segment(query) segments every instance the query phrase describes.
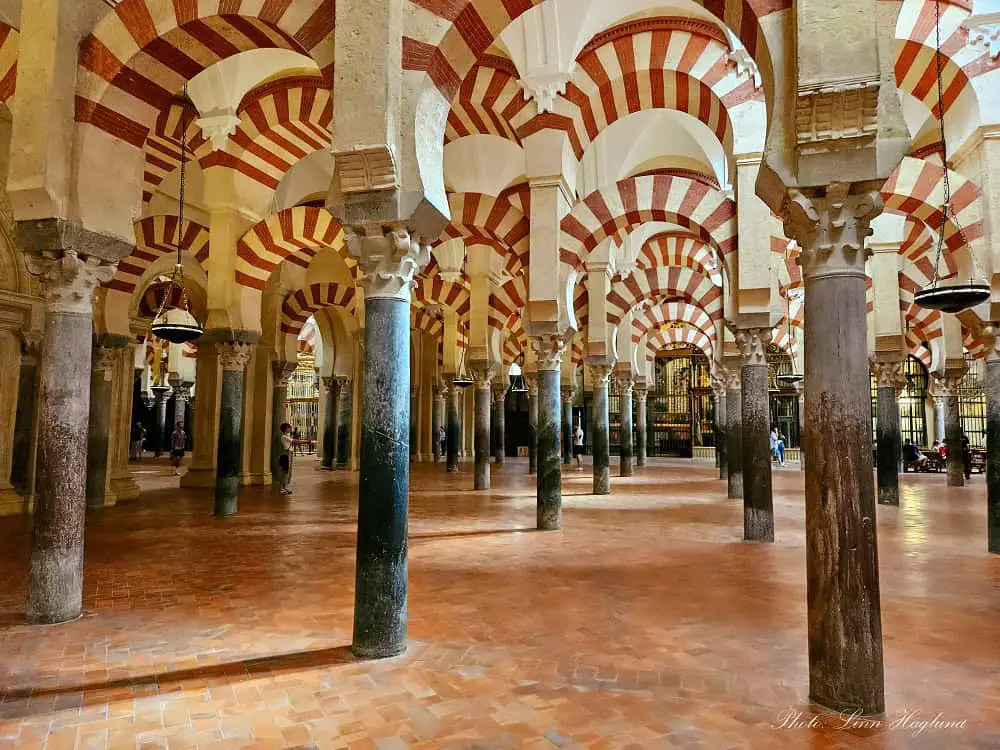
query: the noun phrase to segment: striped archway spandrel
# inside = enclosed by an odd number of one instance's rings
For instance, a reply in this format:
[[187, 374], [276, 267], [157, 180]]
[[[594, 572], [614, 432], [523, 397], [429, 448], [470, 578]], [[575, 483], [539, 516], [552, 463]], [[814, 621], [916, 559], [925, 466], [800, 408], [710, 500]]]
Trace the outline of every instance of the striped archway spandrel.
[[352, 312], [355, 308], [357, 293], [356, 287], [334, 282], [323, 282], [314, 284], [288, 294], [282, 303], [280, 329], [284, 334], [298, 336], [302, 331], [307, 320], [319, 310], [328, 307], [339, 307]]
[[203, 268], [208, 257], [209, 247], [209, 228], [186, 219], [182, 228], [178, 217], [173, 215], [159, 215], [145, 218], [135, 223], [136, 245], [132, 252], [119, 262], [115, 275], [103, 286], [123, 293], [132, 294], [149, 268], [162, 257], [176, 253], [179, 233], [184, 252], [195, 259]]

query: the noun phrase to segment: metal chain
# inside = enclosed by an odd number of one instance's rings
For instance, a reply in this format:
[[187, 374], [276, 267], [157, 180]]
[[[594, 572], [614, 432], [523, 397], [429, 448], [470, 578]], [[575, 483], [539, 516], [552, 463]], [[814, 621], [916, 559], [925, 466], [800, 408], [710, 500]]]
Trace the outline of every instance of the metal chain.
[[941, 224], [937, 243], [933, 282], [933, 290], [938, 287], [940, 279], [940, 264], [943, 253], [946, 229], [950, 208], [951, 191], [948, 170], [948, 162], [945, 132], [943, 85], [943, 56], [941, 48], [941, 0], [935, 0], [935, 26], [936, 44], [935, 55], [938, 102], [938, 114], [940, 133], [943, 182], [943, 199], [941, 213]]

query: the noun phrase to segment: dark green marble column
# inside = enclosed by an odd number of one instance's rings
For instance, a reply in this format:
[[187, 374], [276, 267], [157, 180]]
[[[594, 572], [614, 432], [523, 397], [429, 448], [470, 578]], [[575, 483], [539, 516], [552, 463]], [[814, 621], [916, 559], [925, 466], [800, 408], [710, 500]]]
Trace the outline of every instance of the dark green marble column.
[[647, 432], [648, 428], [647, 403], [648, 391], [646, 385], [636, 386], [634, 390], [637, 401], [636, 408], [635, 444], [636, 452], [636, 466], [641, 467], [646, 466], [647, 456]]
[[986, 363], [984, 389], [986, 397], [987, 423], [987, 467], [986, 471], [987, 489], [988, 552], [1000, 555], [1000, 353], [997, 349], [997, 345], [1000, 341], [1000, 331], [995, 331], [995, 342]]
[[560, 336], [551, 335], [533, 339], [531, 343], [536, 352], [538, 361], [538, 417], [537, 440], [538, 463], [537, 484], [537, 529], [542, 530], [557, 530], [561, 528], [562, 515], [561, 498], [560, 427], [562, 415], [560, 397], [560, 368], [565, 344]]
[[538, 374], [530, 374], [525, 376], [528, 389], [528, 406], [529, 410], [528, 429], [528, 451], [529, 465], [528, 474], [532, 475], [537, 473], [537, 436], [538, 414]]
[[717, 429], [716, 452], [718, 460], [719, 476], [720, 480], [727, 480], [729, 464], [728, 459], [727, 402], [727, 391], [723, 378], [714, 389], [715, 397], [715, 416]]
[[337, 424], [337, 448], [335, 469], [340, 470], [349, 470], [352, 450], [353, 406], [353, 380], [348, 377], [340, 377], [340, 390], [338, 407], [339, 413]]
[[501, 372], [496, 377], [492, 385], [493, 401], [495, 407], [494, 416], [494, 439], [493, 446], [494, 460], [497, 465], [503, 465], [506, 457], [506, 426], [505, 422], [506, 412], [506, 396], [509, 386], [508, 378]]
[[620, 477], [633, 477], [633, 420], [632, 407], [633, 381], [631, 373], [616, 375], [619, 388], [621, 409], [620, 466]]
[[336, 459], [336, 445], [338, 437], [338, 431], [340, 383], [336, 377], [324, 377], [323, 382], [326, 392], [326, 397], [322, 446], [322, 456], [321, 467], [326, 470], [333, 470]]
[[447, 407], [446, 420], [447, 444], [446, 448], [447, 472], [457, 472], [461, 440], [461, 425], [458, 401], [463, 391], [450, 381], [447, 385], [446, 403]]
[[440, 436], [442, 423], [441, 419], [444, 406], [443, 396], [439, 387], [435, 387], [432, 404], [432, 424], [431, 428], [432, 436], [432, 450], [433, 460], [435, 464], [439, 462], [441, 458], [441, 443]]
[[87, 504], [88, 508], [100, 508], [105, 506], [109, 475], [108, 444], [112, 404], [112, 383], [114, 360], [120, 349], [99, 345], [94, 347], [92, 354], [90, 385], [90, 410], [88, 426], [87, 477], [86, 488]]
[[769, 382], [766, 348], [771, 338], [771, 329], [745, 329], [738, 332], [737, 338], [743, 357], [742, 378], [742, 458], [744, 513], [744, 540], [758, 542], [774, 542], [772, 482], [771, 470]]
[[474, 447], [474, 490], [490, 490], [490, 439], [491, 385], [493, 373], [488, 367], [471, 365], [470, 369], [475, 382]]
[[727, 381], [726, 405], [727, 415], [726, 427], [727, 431], [728, 499], [742, 499], [744, 490], [743, 477], [742, 424], [742, 396], [741, 373], [739, 367], [734, 367], [728, 376]]
[[561, 404], [562, 412], [560, 436], [561, 436], [563, 461], [565, 465], [571, 464], [573, 460], [573, 401], [575, 389], [571, 386], [561, 386]]
[[901, 449], [900, 420], [898, 397], [898, 389], [905, 385], [905, 375], [902, 362], [872, 362], [877, 381], [876, 440], [877, 480], [878, 504], [899, 506], [899, 487], [898, 474]]
[[352, 652], [362, 658], [383, 658], [399, 654], [406, 649], [407, 613], [407, 559], [410, 405], [410, 304], [408, 298], [368, 296], [365, 301], [366, 339], [364, 355], [357, 549], [354, 626]]
[[219, 358], [222, 370], [220, 409], [220, 423], [218, 441], [215, 495], [215, 516], [222, 517], [236, 514], [238, 509], [238, 493], [242, 448], [242, 422], [244, 391], [244, 372], [252, 353], [253, 344], [235, 340], [228, 340], [219, 344]]
[[609, 428], [609, 408], [608, 397], [610, 365], [591, 365], [590, 370], [593, 387], [593, 414], [591, 435], [593, 450], [593, 495], [610, 495], [610, 451]]
[[962, 376], [949, 376], [938, 380], [943, 392], [945, 431], [947, 450], [947, 486], [954, 487], [963, 487], [965, 483], [962, 443], [963, 432], [960, 415], [959, 398], [957, 394], [962, 380]]

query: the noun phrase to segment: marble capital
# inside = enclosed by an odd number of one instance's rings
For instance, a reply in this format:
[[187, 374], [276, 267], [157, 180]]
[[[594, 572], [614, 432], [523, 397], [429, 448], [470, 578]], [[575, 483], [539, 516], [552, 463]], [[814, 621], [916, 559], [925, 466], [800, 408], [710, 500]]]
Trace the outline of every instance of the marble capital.
[[290, 380], [297, 367], [297, 363], [278, 360], [274, 360], [271, 364], [274, 387], [278, 388], [283, 387], [287, 387]]
[[22, 354], [30, 357], [36, 356], [39, 354], [44, 337], [43, 331], [38, 330], [20, 330]]
[[509, 390], [509, 382], [505, 382], [505, 379], [498, 379], [497, 381], [492, 383], [492, 389], [493, 399], [498, 402], [504, 400]]
[[243, 371], [248, 363], [252, 354], [254, 346], [249, 343], [238, 341], [227, 341], [218, 343], [218, 353], [221, 366], [224, 371]]
[[91, 314], [96, 290], [99, 285], [108, 281], [113, 277], [118, 264], [104, 261], [95, 257], [82, 257], [72, 250], [61, 251], [46, 251], [25, 256], [28, 271], [39, 279], [39, 294], [45, 300], [47, 313]]
[[870, 253], [865, 246], [865, 239], [871, 235], [871, 222], [884, 210], [878, 183], [857, 183], [833, 183], [819, 190], [804, 191], [793, 188], [786, 197], [782, 209], [785, 235], [796, 241], [803, 248], [798, 260], [806, 280], [837, 275], [865, 276], [865, 261]]
[[959, 375], [960, 374], [950, 374], [935, 377], [936, 393], [936, 398], [942, 398], [957, 397], [964, 381], [964, 374]]
[[987, 362], [1000, 362], [1000, 323], [992, 323], [981, 328], [978, 334], [988, 348], [986, 359]]
[[646, 402], [648, 395], [648, 386], [645, 384], [636, 383], [634, 387], [633, 392], [638, 403], [642, 403]]
[[772, 341], [773, 329], [769, 328], [748, 328], [737, 330], [736, 335], [736, 341], [740, 351], [743, 366], [767, 366], [766, 356], [768, 344]]
[[907, 380], [904, 361], [877, 361], [873, 360], [871, 363], [871, 369], [876, 378], [877, 388], [893, 388], [896, 392], [897, 398], [907, 384]]
[[495, 374], [494, 369], [485, 363], [470, 363], [468, 369], [477, 390], [490, 390], [493, 378]]
[[563, 354], [566, 348], [565, 339], [560, 335], [550, 334], [530, 338], [530, 344], [537, 357], [537, 371], [547, 371], [560, 370]]
[[538, 375], [533, 373], [525, 373], [524, 375], [526, 387], [530, 398], [535, 398], [538, 394]]
[[594, 383], [594, 388], [607, 388], [609, 385], [609, 377], [613, 369], [612, 365], [601, 363], [591, 364], [587, 363], [587, 369], [588, 373]]
[[416, 285], [415, 276], [430, 262], [431, 250], [429, 242], [410, 231], [402, 221], [388, 224], [362, 224], [344, 227], [347, 249], [358, 260], [361, 273], [360, 285], [366, 298], [389, 298], [409, 301], [413, 289]]
[[624, 393], [633, 391], [635, 384], [635, 378], [631, 372], [615, 372], [613, 376], [616, 386], [620, 393]]
[[121, 350], [121, 347], [111, 347], [102, 345], [98, 345], [93, 349], [92, 370], [95, 376], [101, 377], [106, 381], [111, 381], [117, 357]]

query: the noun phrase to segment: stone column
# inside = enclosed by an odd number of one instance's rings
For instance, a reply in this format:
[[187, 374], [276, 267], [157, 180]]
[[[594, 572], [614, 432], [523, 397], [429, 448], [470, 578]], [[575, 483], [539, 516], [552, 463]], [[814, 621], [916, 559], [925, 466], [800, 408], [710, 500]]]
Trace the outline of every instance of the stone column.
[[171, 388], [167, 386], [153, 386], [151, 390], [154, 392], [155, 416], [155, 427], [156, 433], [154, 436], [154, 456], [159, 457], [163, 454], [168, 437], [166, 427], [167, 403]]
[[634, 390], [637, 401], [636, 450], [636, 465], [642, 467], [646, 465], [647, 455], [647, 432], [648, 428], [647, 405], [648, 390], [647, 385], [636, 385]]
[[[593, 387], [593, 414], [591, 438], [593, 449], [593, 495], [610, 495], [610, 456], [608, 391], [611, 366], [606, 364], [595, 364], [589, 366]], [[572, 442], [573, 427], [571, 423], [568, 430]]]
[[222, 517], [235, 514], [238, 509], [238, 490], [241, 465], [243, 427], [242, 423], [245, 369], [253, 353], [253, 344], [239, 340], [227, 339], [218, 344], [218, 351], [222, 372], [220, 417], [217, 450], [217, 462], [215, 492], [215, 516]]
[[[495, 436], [494, 449], [494, 460], [497, 465], [503, 465], [505, 461], [506, 444], [505, 415], [505, 400], [509, 387], [509, 382], [494, 382], [492, 388], [495, 407], [495, 419], [494, 432]], [[498, 377], [508, 380], [501, 372]]]
[[877, 448], [877, 481], [878, 503], [884, 505], [899, 506], [899, 487], [898, 474], [901, 449], [899, 396], [906, 383], [905, 366], [903, 361], [872, 361], [871, 366], [877, 381], [876, 440]]
[[713, 378], [713, 392], [715, 396], [716, 449], [717, 463], [719, 470], [719, 480], [728, 480], [728, 462], [727, 401], [726, 375], [721, 373]]
[[444, 393], [441, 387], [435, 387], [433, 398], [432, 421], [432, 448], [433, 460], [435, 464], [439, 462], [441, 458], [441, 445], [440, 436], [442, 421], [442, 412], [444, 408]]
[[880, 183], [857, 185], [836, 184], [805, 194], [796, 190], [789, 195], [785, 213], [785, 233], [804, 248], [799, 259], [805, 282], [805, 421], [809, 429], [805, 448], [809, 469], [805, 475], [808, 625], [811, 700], [829, 708], [868, 715], [881, 713], [885, 710], [877, 539], [872, 458], [870, 380], [867, 351], [865, 241], [871, 220], [881, 211]]
[[537, 474], [537, 438], [538, 416], [538, 374], [525, 374], [525, 380], [528, 391], [528, 452], [529, 464], [528, 471], [529, 475]]
[[323, 377], [323, 382], [326, 392], [326, 402], [324, 418], [322, 468], [326, 470], [333, 470], [336, 458], [336, 451], [338, 435], [338, 430], [340, 387], [339, 379], [332, 377]]
[[947, 439], [945, 416], [945, 399], [936, 395], [933, 399], [934, 407], [933, 409], [935, 424], [934, 424], [936, 439], [943, 442]]
[[542, 530], [557, 530], [561, 528], [561, 477], [560, 454], [560, 369], [565, 343], [560, 335], [547, 335], [531, 339], [531, 344], [537, 354], [538, 392], [537, 460], [538, 464], [537, 485], [537, 529]]
[[727, 495], [729, 499], [742, 499], [744, 492], [742, 436], [742, 379], [740, 369], [735, 367], [728, 370], [726, 377], [726, 408], [727, 450], [728, 476]]
[[17, 394], [17, 408], [13, 439], [11, 482], [15, 490], [25, 499], [21, 502], [16, 502], [14, 510], [18, 512], [32, 509], [35, 490], [35, 468], [37, 456], [39, 401], [39, 362], [42, 334], [38, 331], [21, 331], [21, 363]]
[[100, 508], [115, 502], [108, 503], [108, 492], [110, 475], [109, 456], [109, 445], [110, 421], [113, 400], [112, 387], [113, 372], [119, 352], [117, 347], [98, 345], [93, 348], [91, 362], [90, 393], [90, 405], [88, 427], [86, 500], [88, 508]]
[[39, 292], [45, 303], [45, 325], [41, 365], [36, 493], [26, 615], [29, 622], [50, 624], [74, 620], [82, 613], [83, 572], [90, 381], [89, 369], [78, 365], [90, 361], [95, 288], [112, 278], [116, 267], [93, 258], [81, 258], [73, 249], [26, 256], [29, 271], [39, 278]]
[[192, 409], [193, 421], [192, 430], [194, 441], [191, 459], [188, 469], [180, 480], [181, 487], [202, 488], [214, 488], [216, 482], [217, 456], [220, 419], [221, 387], [220, 352], [217, 343], [203, 336], [198, 342], [196, 378], [196, 393]]
[[963, 432], [960, 415], [959, 392], [964, 375], [949, 375], [938, 379], [939, 391], [944, 404], [943, 413], [944, 417], [945, 439], [947, 447], [947, 487], [963, 487], [965, 483], [962, 443]]
[[475, 444], [474, 448], [475, 456], [474, 490], [490, 490], [490, 461], [491, 385], [494, 372], [486, 364], [471, 364], [470, 370], [475, 383]]
[[459, 409], [459, 401], [462, 395], [461, 389], [449, 380], [446, 384], [446, 403], [447, 407], [446, 418], [446, 431], [447, 435], [446, 450], [447, 472], [454, 472], [458, 471], [458, 464], [461, 440], [461, 425]]
[[616, 382], [620, 393], [621, 413], [620, 462], [620, 477], [629, 477], [633, 475], [633, 436], [632, 397], [634, 381], [631, 371], [624, 373], [616, 373]]
[[771, 466], [768, 366], [766, 359], [766, 349], [772, 335], [771, 328], [752, 328], [738, 331], [736, 336], [743, 360], [741, 371], [742, 391], [742, 454], [744, 517], [744, 540], [749, 541], [774, 542], [774, 530]]
[[430, 246], [399, 222], [388, 224], [380, 221], [345, 227], [348, 250], [358, 259], [361, 272], [360, 285], [365, 295], [365, 338], [361, 412], [359, 416], [361, 435], [355, 599], [352, 652], [360, 658], [385, 658], [405, 651], [407, 628], [407, 544], [408, 526], [410, 397], [410, 300], [415, 276], [430, 259]]
[[419, 387], [413, 382], [411, 382], [409, 411], [410, 415], [409, 434], [409, 456], [411, 461], [415, 460], [419, 460], [418, 437], [419, 403]]
[[572, 464], [573, 440], [573, 402], [575, 391], [574, 386], [561, 386], [561, 405], [562, 409], [561, 428], [562, 451], [563, 455], [563, 463], [567, 465]]
[[23, 374], [21, 363], [21, 338], [14, 329], [0, 329], [0, 365], [3, 369], [5, 376], [0, 379], [0, 445], [0, 516], [20, 512], [23, 507], [23, 502], [15, 489], [12, 474], [14, 464], [16, 424], [19, 407], [18, 399], [20, 386], [19, 379]]
[[336, 469], [349, 471], [350, 467], [354, 409], [353, 408], [354, 401], [353, 394], [353, 379], [348, 377], [340, 377], [340, 398], [338, 424], [337, 449], [337, 456]]
[[986, 473], [987, 497], [988, 552], [1000, 555], [1000, 326], [988, 326], [986, 332], [990, 341], [990, 349], [986, 360], [984, 390], [986, 398], [987, 424], [987, 462]]
[[800, 459], [800, 471], [804, 473], [806, 464], [806, 455], [805, 446], [807, 438], [807, 433], [805, 421], [805, 383], [801, 381], [795, 385], [798, 396], [798, 420], [800, 432], [799, 435]]
[[174, 415], [172, 425], [174, 428], [178, 424], [182, 425], [186, 433], [186, 406], [189, 390], [188, 384], [178, 382], [173, 388], [174, 402]]
[[273, 378], [272, 383], [272, 396], [271, 409], [272, 413], [271, 458], [272, 491], [277, 494], [281, 490], [281, 472], [279, 461], [282, 451], [280, 438], [281, 434], [280, 428], [282, 423], [287, 422], [287, 409], [288, 387], [291, 377], [297, 367], [297, 363], [274, 360], [271, 364]]

